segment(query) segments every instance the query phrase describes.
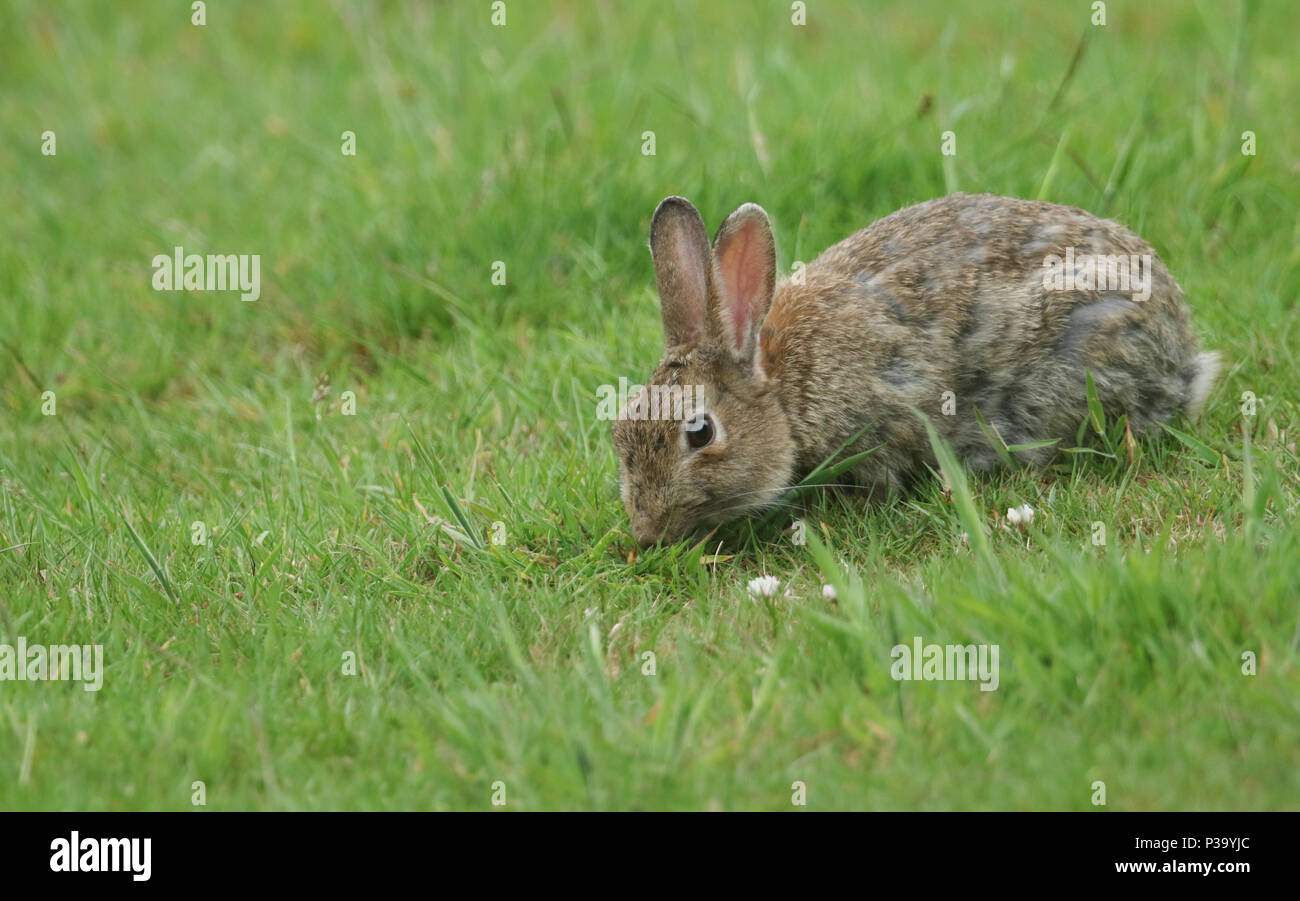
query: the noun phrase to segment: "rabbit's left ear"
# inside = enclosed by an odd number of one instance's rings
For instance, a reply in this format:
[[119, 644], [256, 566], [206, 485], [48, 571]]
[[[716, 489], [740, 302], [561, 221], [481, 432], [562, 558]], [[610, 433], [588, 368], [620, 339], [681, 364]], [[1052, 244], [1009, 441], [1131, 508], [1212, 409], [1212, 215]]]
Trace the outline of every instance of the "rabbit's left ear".
[[704, 332], [708, 298], [711, 288], [712, 262], [706, 227], [697, 209], [685, 198], [670, 195], [659, 204], [652, 219], [650, 242], [661, 306], [666, 348], [699, 340]]
[[724, 221], [715, 238], [713, 252], [716, 276], [710, 312], [711, 323], [721, 341], [738, 361], [747, 367], [752, 364], [758, 341], [758, 335], [772, 300], [775, 284], [776, 261], [774, 240], [768, 216], [759, 205], [747, 203], [737, 209]]

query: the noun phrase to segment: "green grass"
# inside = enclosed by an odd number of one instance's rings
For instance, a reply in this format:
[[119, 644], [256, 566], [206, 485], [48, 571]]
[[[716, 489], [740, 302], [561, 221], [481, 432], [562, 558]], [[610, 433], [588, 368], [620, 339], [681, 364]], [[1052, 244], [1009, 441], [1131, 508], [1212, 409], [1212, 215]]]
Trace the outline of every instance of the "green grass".
[[[208, 3], [206, 27], [192, 27], [187, 3], [16, 2], [0, 8], [0, 642], [103, 644], [105, 683], [98, 693], [67, 682], [0, 682], [0, 809], [191, 809], [192, 782], [205, 782], [208, 809], [488, 809], [498, 780], [512, 809], [791, 809], [792, 782], [805, 782], [809, 809], [1092, 809], [1093, 782], [1105, 782], [1108, 810], [1300, 807], [1300, 565], [1297, 376], [1300, 363], [1297, 75], [1290, 3], [1110, 3], [1106, 27], [1089, 26], [1089, 3], [809, 2], [807, 27], [791, 26], [789, 3], [509, 2], [506, 28], [489, 26], [490, 3]], [[662, 341], [646, 239], [650, 213], [665, 194], [690, 195], [713, 227], [741, 201], [762, 202], [773, 219], [782, 271], [895, 208], [957, 189], [1043, 197], [1121, 220], [1152, 242], [1182, 283], [1206, 343], [1224, 353], [1226, 369], [1201, 421], [1130, 449], [1116, 436], [1049, 469], [939, 482], [884, 510], [814, 495], [801, 515], [811, 541], [796, 545], [787, 518], [733, 528], [708, 543], [636, 554], [617, 495], [608, 424], [595, 419], [597, 386], [648, 374]], [[191, 252], [261, 254], [263, 297], [151, 291], [150, 258], [179, 244]], [[924, 641], [999, 645], [1000, 687], [890, 679], [891, 645]], [[1007, 508], [1027, 502], [1038, 514], [1027, 536], [997, 528]], [[766, 572], [793, 595], [756, 604], [745, 582]], [[43, 131], [57, 132], [57, 156], [39, 154]], [[957, 156], [938, 153], [944, 130], [956, 131]], [[340, 154], [342, 131], [357, 133], [357, 156]], [[207, 523], [211, 544], [192, 544], [192, 523]], [[1257, 156], [1239, 152], [1245, 130], [1256, 132]], [[57, 415], [41, 415], [43, 391], [56, 392]], [[657, 155], [641, 155], [645, 130], [656, 132]], [[342, 416], [342, 392], [355, 392], [356, 415]]]

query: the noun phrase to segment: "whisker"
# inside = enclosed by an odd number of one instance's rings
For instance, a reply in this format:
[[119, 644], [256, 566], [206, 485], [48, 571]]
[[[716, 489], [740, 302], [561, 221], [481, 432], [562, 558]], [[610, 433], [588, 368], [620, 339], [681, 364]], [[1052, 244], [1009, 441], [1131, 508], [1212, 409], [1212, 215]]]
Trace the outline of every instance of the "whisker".
[[837, 487], [852, 488], [860, 487], [852, 483], [812, 483], [805, 485], [799, 485], [776, 489], [761, 489], [731, 494], [719, 500], [723, 502], [754, 494], [764, 494], [792, 492], [803, 488], [833, 488]]
[[780, 509], [798, 511], [803, 509], [801, 505], [788, 502], [776, 502], [772, 504], [757, 508], [746, 505], [734, 505], [717, 509], [712, 515], [717, 516], [728, 516], [750, 512], [756, 512]]

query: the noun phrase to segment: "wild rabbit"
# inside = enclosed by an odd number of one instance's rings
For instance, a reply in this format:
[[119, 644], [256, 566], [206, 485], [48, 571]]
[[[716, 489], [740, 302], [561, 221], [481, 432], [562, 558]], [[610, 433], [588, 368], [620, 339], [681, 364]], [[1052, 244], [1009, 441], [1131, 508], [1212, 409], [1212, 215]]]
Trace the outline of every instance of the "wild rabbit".
[[[656, 209], [649, 234], [665, 335], [665, 353], [645, 390], [687, 388], [680, 408], [645, 417], [644, 394], [626, 408], [613, 426], [623, 502], [639, 545], [674, 541], [700, 526], [717, 524], [767, 506], [857, 435], [844, 454], [874, 449], [846, 478], [877, 496], [893, 495], [936, 462], [916, 408], [926, 414], [963, 462], [977, 472], [1002, 462], [976, 418], [976, 410], [1010, 447], [1045, 439], [1072, 440], [1086, 412], [1085, 370], [1090, 372], [1107, 415], [1126, 414], [1134, 433], [1201, 407], [1218, 371], [1218, 355], [1199, 351], [1181, 289], [1149, 245], [1126, 228], [1073, 207], [988, 195], [953, 194], [899, 210], [829, 248], [799, 274], [777, 284], [774, 239], [766, 212], [746, 203], [726, 218], [711, 247], [700, 214], [688, 200], [669, 196]], [[1051, 459], [1054, 448], [1037, 448], [1018, 455], [1034, 465]]]

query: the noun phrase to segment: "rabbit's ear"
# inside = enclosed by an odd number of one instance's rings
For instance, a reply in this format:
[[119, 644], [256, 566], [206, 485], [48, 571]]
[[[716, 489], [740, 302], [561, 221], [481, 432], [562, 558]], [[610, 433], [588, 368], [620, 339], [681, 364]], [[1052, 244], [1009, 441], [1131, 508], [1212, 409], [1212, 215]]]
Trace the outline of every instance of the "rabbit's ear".
[[753, 362], [759, 332], [773, 297], [776, 263], [774, 239], [767, 213], [757, 204], [747, 203], [737, 209], [724, 221], [715, 239], [713, 251], [717, 275], [715, 308], [711, 311], [723, 343], [738, 361], [747, 365]]
[[711, 279], [712, 259], [706, 228], [697, 209], [686, 198], [671, 196], [660, 203], [653, 216], [650, 233], [650, 243], [660, 300], [666, 347], [693, 342], [703, 335]]

